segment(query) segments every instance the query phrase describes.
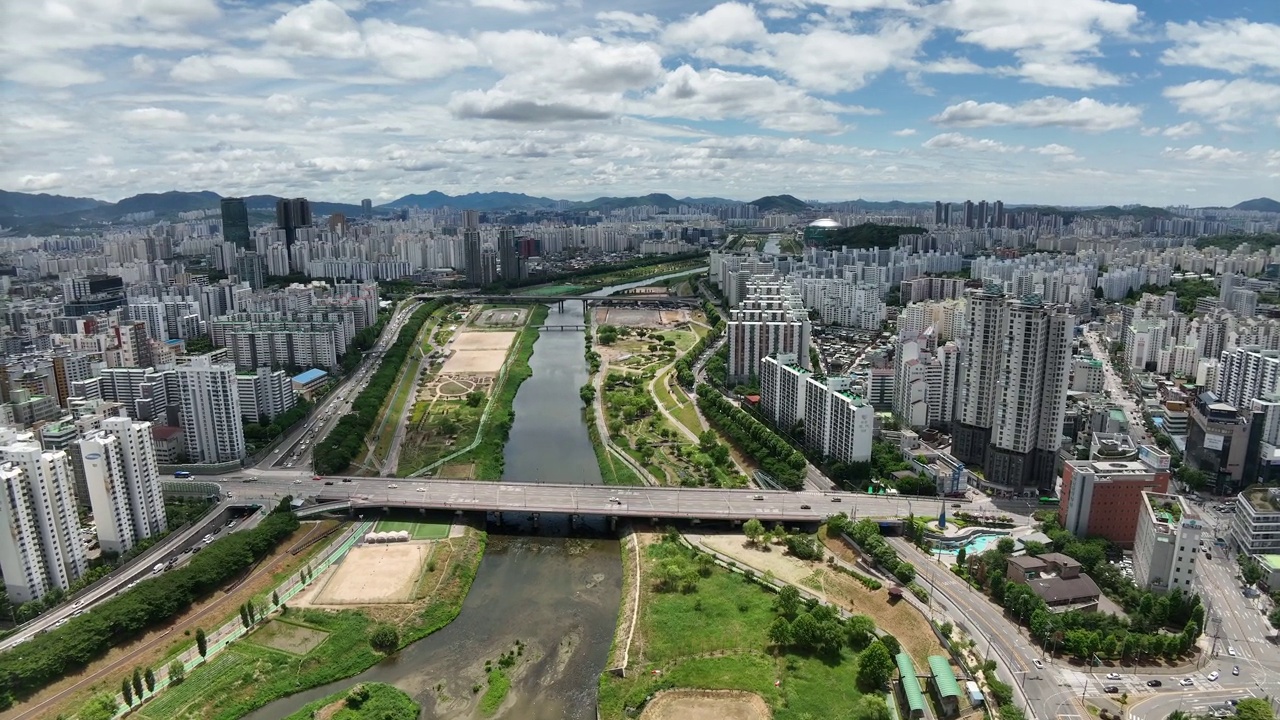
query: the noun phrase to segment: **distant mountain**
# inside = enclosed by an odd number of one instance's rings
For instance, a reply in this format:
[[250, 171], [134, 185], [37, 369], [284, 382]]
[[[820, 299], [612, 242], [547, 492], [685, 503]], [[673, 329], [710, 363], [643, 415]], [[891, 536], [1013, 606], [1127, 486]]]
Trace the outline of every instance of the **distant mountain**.
[[703, 197], [699, 198], [689, 197], [679, 199], [681, 203], [689, 205], [705, 205], [709, 206], [726, 205], [735, 205], [740, 204], [740, 201], [727, 199], [718, 197]]
[[1239, 203], [1231, 208], [1235, 210], [1269, 212], [1275, 213], [1280, 212], [1280, 202], [1267, 197], [1261, 197]]
[[786, 212], [800, 212], [809, 209], [809, 205], [789, 194], [775, 195], [762, 197], [749, 203], [756, 206], [762, 211], [780, 210]]
[[[361, 205], [318, 201], [310, 201], [313, 216], [327, 216], [338, 212], [351, 217], [359, 215], [362, 211]], [[277, 201], [281, 197], [272, 195], [255, 195], [243, 197], [247, 209], [251, 212], [257, 211], [270, 213], [274, 217]]]
[[866, 211], [887, 211], [920, 210], [931, 208], [933, 203], [927, 202], [879, 201], [872, 201], [861, 199], [836, 203], [822, 203], [823, 206], [846, 205], [852, 205]]
[[684, 203], [665, 193], [652, 193], [647, 195], [636, 197], [601, 197], [590, 201], [574, 203], [570, 206], [574, 209], [585, 210], [594, 210], [605, 212], [623, 208], [643, 206], [656, 206], [666, 209], [675, 208]]
[[91, 209], [106, 204], [101, 201], [90, 198], [69, 197], [57, 195], [14, 192], [0, 190], [0, 218], [22, 218], [52, 215]]
[[1074, 208], [1064, 208], [1053, 206], [1048, 206], [1028, 205], [1030, 206], [1006, 206], [1006, 212], [1037, 212], [1041, 214], [1056, 214], [1062, 216], [1067, 223], [1078, 217], [1116, 218], [1129, 217], [1144, 219], [1153, 217], [1164, 218], [1173, 217], [1173, 213], [1165, 209], [1139, 205], [1124, 208], [1113, 206]]
[[520, 193], [497, 192], [475, 193], [453, 196], [433, 190], [425, 194], [411, 194], [379, 206], [382, 208], [395, 209], [406, 207], [417, 207], [423, 209], [437, 209], [447, 206], [460, 209], [491, 210], [526, 208], [543, 208], [553, 206], [557, 201], [547, 198], [530, 196]]
[[180, 191], [171, 191], [163, 193], [145, 193], [125, 198], [114, 204], [102, 208], [103, 213], [110, 207], [111, 220], [127, 214], [152, 211], [159, 215], [197, 210], [218, 208], [222, 196], [210, 191], [188, 192]]

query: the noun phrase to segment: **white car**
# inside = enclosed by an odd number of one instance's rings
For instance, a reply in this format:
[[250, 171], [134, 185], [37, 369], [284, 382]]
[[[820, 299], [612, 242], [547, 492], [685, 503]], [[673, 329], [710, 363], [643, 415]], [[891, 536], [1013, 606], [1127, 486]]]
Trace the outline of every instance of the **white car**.
[[1210, 681], [1217, 681], [1220, 675], [1219, 671], [1215, 670], [1208, 675], [1207, 678]]
[[1236, 649], [1233, 647], [1228, 647], [1228, 652], [1229, 656], [1235, 657], [1237, 654]]
[[1039, 659], [1033, 659], [1033, 663], [1037, 669], [1042, 670], [1044, 669], [1044, 663]]
[[1121, 680], [1121, 674], [1112, 672], [1107, 674], [1106, 677], [1107, 680]]
[[424, 486], [420, 486], [416, 488], [416, 492], [426, 492], [427, 488]]
[[303, 483], [303, 481], [299, 479], [293, 481], [293, 484], [298, 485]]
[[1190, 678], [1184, 678], [1178, 683], [1184, 687], [1190, 687], [1194, 685], [1194, 681]]
[[393, 483], [386, 486], [390, 489], [398, 489], [398, 484]]

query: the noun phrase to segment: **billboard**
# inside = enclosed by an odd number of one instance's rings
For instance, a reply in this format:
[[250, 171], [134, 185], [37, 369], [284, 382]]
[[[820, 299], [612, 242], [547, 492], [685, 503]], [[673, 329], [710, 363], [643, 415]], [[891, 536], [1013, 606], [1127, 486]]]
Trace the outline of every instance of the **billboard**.
[[1204, 439], [1204, 443], [1203, 445], [1205, 449], [1219, 451], [1223, 449], [1225, 437], [1224, 436], [1211, 433], [1206, 433]]
[[1159, 452], [1157, 448], [1150, 446], [1140, 446], [1138, 455], [1139, 460], [1148, 466], [1158, 470], [1165, 470], [1169, 469], [1170, 461], [1169, 455]]

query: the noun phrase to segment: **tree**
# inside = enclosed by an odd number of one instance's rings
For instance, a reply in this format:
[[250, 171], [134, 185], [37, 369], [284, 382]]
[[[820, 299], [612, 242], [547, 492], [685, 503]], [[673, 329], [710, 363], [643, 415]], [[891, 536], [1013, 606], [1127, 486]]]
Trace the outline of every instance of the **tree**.
[[389, 624], [382, 623], [375, 626], [370, 635], [370, 644], [374, 649], [387, 654], [394, 652], [398, 648], [399, 638], [397, 630]]
[[786, 585], [780, 590], [775, 598], [773, 606], [774, 611], [784, 617], [790, 619], [795, 617], [799, 611], [801, 603], [798, 589], [791, 585]]
[[278, 607], [280, 604], [278, 593], [277, 591], [273, 590], [272, 595], [272, 605]]
[[1014, 542], [1011, 538], [1003, 537], [997, 543], [997, 552], [1007, 555], [1011, 554], [1015, 548]]
[[121, 692], [127, 706], [131, 706], [133, 703], [133, 688], [128, 678], [121, 679]]
[[871, 643], [859, 658], [858, 683], [864, 690], [869, 692], [882, 689], [888, 681], [893, 671], [894, 663], [888, 650], [880, 639]]
[[999, 709], [999, 720], [1026, 720], [1025, 712], [1021, 709], [1009, 704], [1002, 704]]
[[145, 669], [144, 675], [144, 679], [147, 690], [150, 693], [154, 693], [156, 680], [154, 672], [150, 667]]
[[207, 641], [205, 633], [203, 629], [197, 628], [196, 633], [196, 641], [199, 654], [203, 657], [206, 655], [207, 649]]
[[467, 393], [465, 401], [468, 406], [473, 408], [478, 407], [484, 400], [485, 396], [483, 392], [477, 391], [472, 391]]
[[777, 616], [771, 624], [768, 630], [768, 637], [771, 643], [779, 648], [784, 648], [791, 644], [793, 636], [791, 630], [791, 625], [786, 618], [782, 616]]
[[185, 678], [185, 666], [181, 660], [174, 660], [168, 667], [168, 676], [170, 686], [180, 684]]
[[1272, 611], [1268, 617], [1269, 622], [1271, 626], [1276, 629], [1280, 629], [1280, 607], [1278, 607]]
[[847, 619], [845, 624], [848, 643], [855, 649], [863, 649], [874, 639], [875, 624], [872, 619], [864, 615], [853, 615]]
[[822, 645], [822, 637], [820, 624], [811, 613], [803, 612], [798, 615], [791, 625], [792, 642], [797, 646], [805, 650], [814, 650]]
[[99, 693], [77, 715], [78, 720], [111, 720], [116, 714], [118, 710], [118, 705], [114, 697], [108, 693]]
[[137, 698], [142, 699], [144, 692], [144, 685], [140, 669], [135, 667], [133, 671], [132, 679], [132, 683], [134, 694]]
[[854, 706], [850, 717], [854, 720], [889, 720], [892, 716], [883, 697], [879, 695], [863, 695]]
[[1275, 715], [1271, 706], [1267, 700], [1260, 698], [1251, 698], [1239, 700], [1236, 706], [1236, 716], [1241, 720], [1275, 720]]
[[765, 527], [758, 519], [752, 518], [744, 523], [742, 527], [743, 532], [752, 544], [757, 544], [760, 538], [765, 533]]
[[955, 558], [955, 564], [964, 567], [967, 557], [967, 552], [965, 547], [961, 547], [957, 552]]
[[879, 641], [887, 650], [891, 658], [894, 657], [901, 652], [901, 647], [899, 642], [896, 637], [887, 634], [880, 637]]

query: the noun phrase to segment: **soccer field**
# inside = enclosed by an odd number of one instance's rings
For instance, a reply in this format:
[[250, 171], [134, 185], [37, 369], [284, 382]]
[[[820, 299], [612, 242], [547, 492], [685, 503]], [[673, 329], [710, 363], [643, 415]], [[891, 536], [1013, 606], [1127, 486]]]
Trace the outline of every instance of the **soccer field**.
[[431, 539], [441, 539], [448, 536], [450, 525], [446, 523], [436, 522], [425, 520], [380, 520], [375, 528], [376, 532], [399, 531], [408, 531], [412, 539], [418, 540]]

